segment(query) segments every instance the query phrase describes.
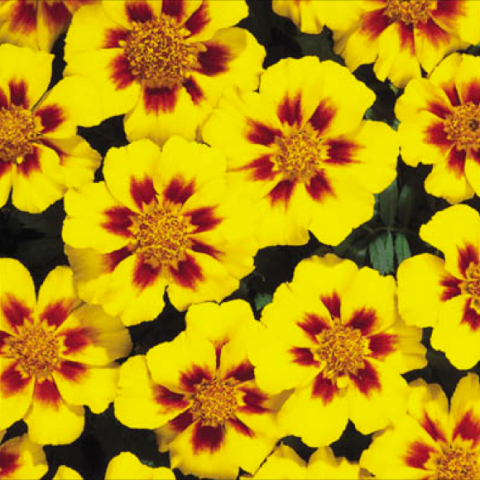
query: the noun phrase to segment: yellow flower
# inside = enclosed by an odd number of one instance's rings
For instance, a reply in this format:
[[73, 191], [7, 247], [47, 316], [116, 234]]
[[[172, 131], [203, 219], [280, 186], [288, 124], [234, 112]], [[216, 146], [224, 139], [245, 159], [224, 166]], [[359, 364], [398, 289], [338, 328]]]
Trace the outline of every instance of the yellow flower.
[[206, 146], [175, 137], [168, 141], [161, 152], [159, 147], [149, 140], [137, 141], [126, 147], [111, 149], [106, 157], [103, 170], [105, 182], [91, 184], [78, 191], [71, 190], [66, 196], [65, 207], [68, 216], [64, 223], [63, 236], [67, 246], [66, 250], [76, 277], [81, 297], [90, 303], [99, 304], [111, 315], [119, 315], [127, 326], [154, 319], [162, 310], [164, 305], [164, 292], [167, 287], [170, 300], [177, 310], [185, 310], [190, 304], [208, 300], [220, 301], [238, 288], [240, 279], [253, 269], [253, 256], [258, 248], [249, 234], [254, 224], [242, 213], [243, 207], [237, 199], [226, 195], [225, 182], [225, 160], [218, 152]]
[[445, 394], [438, 384], [427, 385], [422, 379], [411, 384], [407, 415], [386, 431], [376, 435], [369, 449], [362, 454], [360, 464], [374, 474], [376, 478], [383, 478], [403, 480], [417, 479], [440, 480], [477, 480], [480, 476], [480, 387], [477, 375], [469, 374], [460, 380], [449, 404]]
[[383, 81], [388, 77], [397, 87], [402, 88], [413, 78], [420, 78], [422, 69], [429, 73], [448, 54], [456, 50], [464, 49], [480, 41], [480, 2], [468, 0], [354, 0], [347, 2], [340, 2], [350, 20], [349, 25], [330, 26], [334, 31], [335, 51], [344, 57], [348, 67], [353, 71], [363, 64], [374, 63], [374, 70], [379, 80]]
[[149, 138], [161, 144], [176, 133], [191, 140], [195, 139], [198, 126], [203, 123], [225, 89], [232, 87], [248, 92], [257, 88], [265, 51], [250, 33], [241, 28], [230, 28], [248, 15], [248, 8], [245, 0], [129, 0], [105, 1], [82, 9], [75, 16], [67, 36], [65, 54], [67, 62], [66, 75], [77, 74], [90, 78], [96, 82], [100, 91], [105, 114], [109, 116], [125, 114], [125, 130], [129, 140]]
[[[164, 467], [152, 468], [141, 463], [139, 459], [133, 454], [129, 452], [123, 452], [111, 460], [106, 470], [105, 480], [175, 480], [175, 476], [172, 470]], [[72, 479], [64, 479], [68, 480]]]
[[295, 389], [293, 393], [285, 403], [279, 414], [279, 422], [289, 434], [299, 436], [309, 446], [326, 446], [339, 438], [350, 419], [361, 433], [366, 434], [384, 428], [404, 412], [407, 385], [401, 374], [425, 366], [425, 349], [421, 344], [421, 330], [414, 327], [406, 327], [396, 314], [395, 283], [393, 277], [382, 277], [376, 271], [366, 267], [359, 270], [351, 260], [342, 260], [331, 254], [324, 257], [312, 257], [301, 262], [296, 268], [292, 282], [282, 285], [277, 289], [272, 302], [263, 310], [262, 321], [264, 326], [252, 340], [249, 349], [249, 357], [254, 367], [259, 387], [273, 394], [285, 390]]
[[38, 444], [61, 444], [70, 443], [80, 436], [84, 425], [84, 404], [96, 414], [105, 410], [113, 399], [119, 369], [113, 360], [126, 356], [132, 347], [128, 332], [119, 320], [107, 316], [100, 308], [83, 304], [78, 297], [75, 289], [71, 270], [66, 267], [58, 267], [51, 271], [40, 288], [37, 301], [33, 281], [29, 273], [21, 263], [12, 259], [0, 259], [0, 383], [0, 429], [4, 429], [23, 418], [28, 425], [30, 438]]
[[302, 244], [308, 242], [308, 229], [323, 243], [335, 245], [341, 242], [352, 230], [373, 216], [374, 193], [379, 193], [395, 179], [398, 150], [396, 133], [384, 123], [362, 120], [366, 110], [374, 103], [375, 95], [345, 68], [333, 62], [321, 62], [315, 57], [306, 57], [299, 60], [285, 59], [270, 68], [262, 75], [259, 93], [246, 94], [241, 98], [233, 97], [223, 100], [203, 129], [203, 138], [207, 143], [222, 150], [227, 156], [230, 188], [239, 190], [243, 196], [253, 202], [254, 209], [261, 217], [258, 222], [257, 233], [262, 246], [281, 244]]
[[395, 111], [400, 123], [399, 129], [402, 158], [409, 166], [416, 166], [420, 163], [432, 164], [433, 168], [425, 183], [427, 193], [444, 198], [451, 203], [456, 203], [473, 197], [474, 193], [480, 194], [480, 58], [467, 55], [453, 54], [443, 61], [432, 73], [428, 79], [416, 79], [411, 81], [407, 87], [404, 94], [397, 102]]
[[[41, 446], [37, 445], [31, 441], [27, 435], [13, 438], [0, 446], [0, 478], [3, 480], [39, 480], [44, 477], [48, 470], [45, 454]], [[2, 408], [2, 416], [4, 412]]]
[[399, 286], [399, 312], [406, 323], [423, 327], [433, 327], [431, 342], [434, 348], [443, 351], [454, 366], [459, 369], [470, 369], [480, 360], [478, 345], [480, 338], [480, 214], [467, 205], [456, 205], [439, 212], [425, 225], [420, 228], [420, 237], [443, 253], [445, 260], [430, 254], [424, 254], [409, 258], [400, 265], [397, 275]]
[[62, 197], [68, 188], [77, 187], [93, 180], [93, 175], [101, 160], [99, 154], [89, 147], [88, 143], [76, 134], [78, 125], [91, 126], [100, 122], [100, 115], [93, 87], [85, 80], [74, 77], [62, 80], [47, 92], [51, 79], [53, 55], [7, 44], [0, 46], [0, 149], [0, 208], [6, 203], [12, 189], [12, 202], [18, 209], [34, 213], [40, 212]]
[[66, 31], [73, 13], [82, 5], [93, 2], [97, 0], [66, 0], [50, 1], [36, 0], [32, 1], [18, 0], [0, 0], [0, 41], [6, 42], [41, 50], [50, 51], [54, 43], [61, 34]]
[[249, 473], [255, 472], [281, 436], [275, 418], [283, 397], [268, 395], [257, 386], [254, 370], [247, 357], [246, 343], [256, 334], [258, 325], [247, 302], [235, 300], [223, 304], [205, 303], [190, 307], [186, 316], [186, 330], [170, 342], [160, 344], [149, 351], [147, 355], [130, 358], [121, 368], [119, 386], [114, 404], [116, 417], [128, 427], [156, 429], [160, 451], [170, 451], [171, 467], [180, 469], [183, 473], [218, 479], [236, 479], [240, 468]]
[[54, 477], [53, 476], [53, 480], [83, 480], [83, 477], [82, 477], [74, 470], [68, 467], [62, 465], [58, 469]]

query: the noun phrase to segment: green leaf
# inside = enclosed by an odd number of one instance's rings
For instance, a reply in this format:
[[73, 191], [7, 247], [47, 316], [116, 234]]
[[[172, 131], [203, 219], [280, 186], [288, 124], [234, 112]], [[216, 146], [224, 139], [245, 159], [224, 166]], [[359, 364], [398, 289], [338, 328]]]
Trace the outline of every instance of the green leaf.
[[261, 310], [268, 304], [272, 301], [272, 295], [267, 293], [261, 293], [257, 294], [254, 300], [255, 307], [257, 311]]
[[397, 210], [398, 198], [398, 192], [397, 181], [395, 180], [387, 189], [380, 194], [378, 196], [379, 207], [380, 215], [385, 225], [391, 226], [395, 223], [395, 219]]
[[391, 232], [384, 232], [376, 237], [369, 245], [369, 253], [372, 266], [383, 275], [393, 273], [394, 267], [394, 251], [393, 236]]
[[403, 233], [397, 233], [395, 240], [395, 251], [397, 259], [398, 265], [404, 260], [411, 257], [412, 253], [410, 248], [409, 243], [406, 237]]
[[416, 199], [416, 193], [418, 188], [415, 181], [410, 181], [405, 184], [400, 192], [398, 199], [398, 214], [399, 224], [402, 226], [407, 226], [410, 222], [415, 205]]

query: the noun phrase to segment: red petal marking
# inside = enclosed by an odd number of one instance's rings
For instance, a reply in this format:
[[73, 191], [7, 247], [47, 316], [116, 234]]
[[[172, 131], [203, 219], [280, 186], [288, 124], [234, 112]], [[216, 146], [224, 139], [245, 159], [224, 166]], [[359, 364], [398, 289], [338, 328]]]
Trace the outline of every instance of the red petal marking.
[[41, 2], [46, 22], [50, 27], [52, 29], [61, 29], [65, 28], [68, 24], [71, 18], [71, 14], [67, 7], [61, 2]]
[[61, 355], [69, 355], [75, 353], [77, 353], [82, 350], [87, 346], [93, 343], [94, 334], [94, 330], [92, 328], [80, 327], [75, 327], [62, 332], [64, 349]]
[[166, 87], [155, 88], [151, 87], [145, 87], [143, 90], [143, 97], [145, 109], [147, 113], [152, 113], [157, 115], [161, 112], [170, 113], [174, 111], [177, 103], [179, 90], [176, 88], [171, 89]]
[[182, 432], [191, 425], [194, 421], [193, 415], [189, 409], [179, 415], [169, 422], [169, 427], [174, 431], [178, 433]]
[[441, 0], [436, 3], [436, 8], [430, 12], [434, 19], [440, 18], [439, 19], [444, 22], [450, 23], [451, 20], [460, 15], [465, 15], [466, 12], [464, 7], [466, 3], [462, 0]]
[[318, 362], [316, 361], [312, 352], [309, 348], [304, 348], [294, 347], [289, 350], [293, 357], [293, 361], [298, 364], [304, 366], [318, 366]]
[[323, 99], [309, 120], [310, 125], [319, 133], [317, 134], [323, 134], [327, 130], [336, 114], [336, 108], [330, 104], [328, 100]]
[[6, 369], [4, 371], [0, 377], [0, 388], [4, 396], [11, 396], [23, 390], [29, 383], [31, 379], [30, 377], [25, 377], [17, 370], [18, 362], [15, 362]]
[[131, 255], [133, 251], [130, 251], [128, 247], [124, 247], [124, 248], [114, 251], [104, 255], [104, 258], [106, 263], [106, 267], [108, 272], [113, 272], [120, 262]]
[[131, 23], [136, 22], [145, 23], [153, 18], [154, 14], [150, 6], [147, 2], [139, 0], [134, 0], [126, 3], [126, 13]]
[[438, 117], [442, 119], [446, 119], [452, 112], [450, 108], [448, 106], [444, 105], [438, 101], [434, 101], [427, 106], [426, 110], [432, 113]]
[[36, 29], [37, 23], [37, 3], [29, 3], [25, 0], [20, 0], [16, 2], [16, 3], [11, 12], [11, 19], [10, 21], [12, 30], [16, 30], [20, 31], [24, 33], [28, 33]]
[[333, 139], [325, 142], [328, 146], [328, 150], [327, 152], [328, 158], [324, 161], [329, 164], [343, 165], [352, 163], [355, 161], [353, 157], [360, 147], [356, 144], [350, 141], [343, 139]]
[[0, 355], [2, 351], [2, 350], [5, 346], [7, 342], [6, 341], [7, 339], [11, 337], [11, 335], [3, 331], [0, 331]]
[[24, 160], [21, 164], [17, 165], [17, 173], [26, 177], [28, 177], [35, 171], [40, 171], [40, 155], [38, 147], [35, 146], [33, 152], [24, 156]]
[[464, 246], [458, 249], [458, 267], [461, 273], [465, 278], [466, 274], [466, 270], [472, 263], [476, 265], [479, 263], [479, 253], [477, 249], [474, 245], [470, 244], [465, 244]]
[[232, 59], [232, 55], [228, 48], [224, 45], [212, 43], [205, 43], [204, 46], [208, 49], [199, 53], [197, 59], [200, 66], [197, 71], [208, 76], [213, 76], [224, 73], [228, 70], [228, 64]]
[[112, 207], [104, 212], [104, 214], [108, 219], [104, 222], [103, 222], [101, 226], [110, 232], [116, 235], [122, 236], [127, 238], [133, 236], [129, 229], [132, 224], [131, 215], [134, 213], [126, 207]]
[[242, 434], [251, 438], [252, 438], [256, 435], [254, 433], [247, 425], [237, 418], [232, 419], [228, 420], [228, 424], [232, 426], [235, 430]]
[[204, 93], [200, 86], [198, 84], [193, 77], [189, 77], [183, 84], [183, 85], [192, 99], [193, 103], [196, 105], [200, 104], [201, 102], [204, 98]]
[[363, 336], [366, 336], [370, 334], [374, 326], [376, 319], [376, 312], [372, 309], [367, 309], [363, 308], [354, 312], [350, 320], [347, 324], [349, 326], [360, 330]]
[[200, 233], [214, 229], [217, 226], [222, 222], [222, 219], [216, 216], [216, 207], [202, 207], [185, 213], [185, 215], [189, 217], [190, 223], [197, 227], [193, 233]]
[[282, 180], [270, 191], [269, 195], [271, 204], [275, 205], [278, 203], [282, 203], [287, 206], [293, 193], [295, 187], [295, 183], [291, 181], [287, 180]]
[[480, 327], [480, 316], [475, 309], [471, 308], [472, 298], [469, 298], [466, 303], [464, 309], [463, 317], [460, 323], [464, 323], [468, 324], [472, 331], [477, 331]]
[[400, 45], [402, 49], [409, 50], [412, 55], [415, 56], [414, 29], [413, 25], [407, 25], [402, 22], [397, 22], [399, 30], [400, 40]]
[[[471, 149], [470, 151], [471, 155], [472, 156], [474, 161], [480, 164], [480, 149], [475, 150]], [[1, 173], [0, 171], [0, 175], [1, 177]]]
[[461, 280], [451, 276], [446, 276], [448, 277], [443, 278], [440, 283], [443, 288], [443, 291], [441, 297], [441, 301], [446, 301], [457, 296], [461, 294], [461, 287], [460, 289]]
[[416, 26], [417, 31], [425, 37], [429, 43], [433, 45], [438, 48], [442, 45], [440, 44], [446, 45], [450, 42], [450, 35], [433, 21], [430, 17], [426, 23], [419, 22]]
[[448, 83], [441, 85], [441, 87], [444, 91], [448, 97], [450, 101], [452, 106], [460, 106], [462, 103], [455, 83], [453, 80]]
[[129, 63], [125, 55], [123, 53], [113, 58], [110, 65], [111, 71], [110, 77], [114, 84], [117, 90], [122, 90], [130, 86], [135, 81], [135, 77], [131, 72]]
[[[137, 258], [133, 274], [133, 282], [141, 291], [155, 283], [160, 274], [161, 270], [161, 266], [155, 268], [150, 265], [142, 260], [142, 258]], [[163, 296], [163, 291], [158, 293]]]
[[421, 420], [421, 425], [425, 430], [432, 438], [436, 442], [440, 441], [445, 443], [447, 442], [446, 438], [444, 434], [437, 424], [431, 419], [426, 412], [422, 421]]
[[4, 91], [0, 88], [0, 109], [3, 108], [8, 108], [9, 103], [8, 98]]
[[7, 294], [5, 300], [3, 301], [1, 306], [3, 314], [11, 327], [16, 333], [19, 327], [23, 326], [26, 320], [30, 319], [32, 314], [31, 310], [18, 299], [11, 294]]
[[40, 316], [40, 320], [46, 322], [49, 326], [53, 326], [57, 328], [65, 321], [71, 312], [73, 305], [73, 301], [65, 300], [61, 300], [48, 304], [43, 311]]
[[10, 172], [12, 168], [12, 163], [10, 162], [5, 162], [0, 160], [0, 178], [4, 175]]
[[198, 453], [204, 451], [208, 451], [213, 453], [219, 450], [223, 442], [225, 434], [224, 430], [222, 426], [215, 427], [202, 425], [201, 422], [197, 422], [194, 427], [192, 436], [193, 450], [194, 453]]
[[163, 0], [162, 7], [162, 13], [170, 16], [175, 18], [179, 23], [185, 14], [185, 7], [184, 0]]
[[46, 405], [49, 405], [54, 407], [58, 407], [62, 400], [60, 393], [54, 381], [49, 379], [42, 380], [44, 381], [38, 380], [36, 382], [34, 396], [36, 400]]
[[300, 125], [303, 119], [301, 107], [301, 97], [299, 93], [295, 98], [285, 97], [281, 104], [279, 105], [277, 115], [281, 122], [289, 124], [291, 126], [296, 125]]
[[195, 386], [203, 381], [203, 380], [210, 381], [212, 380], [212, 377], [206, 366], [202, 368], [201, 366], [193, 365], [189, 371], [182, 373], [180, 379], [180, 383], [184, 389], [188, 392], [195, 392]]
[[239, 408], [240, 412], [252, 414], [260, 414], [268, 412], [269, 408], [266, 407], [262, 404], [268, 400], [267, 395], [262, 392], [262, 391], [255, 387], [239, 387], [239, 390], [244, 393], [243, 398], [244, 405]]
[[87, 373], [87, 367], [77, 362], [65, 360], [61, 362], [60, 366], [57, 370], [63, 377], [73, 382], [78, 382], [81, 378], [83, 376]]
[[27, 84], [23, 80], [17, 81], [12, 80], [9, 82], [10, 96], [10, 104], [17, 106], [21, 106], [24, 108], [28, 108], [27, 88]]
[[464, 175], [465, 164], [467, 151], [461, 151], [457, 150], [455, 146], [453, 146], [449, 153], [447, 159], [448, 167], [459, 177]]
[[392, 334], [381, 333], [376, 335], [369, 337], [369, 347], [372, 353], [369, 355], [375, 359], [379, 358], [383, 358], [387, 356], [395, 351], [395, 345], [397, 340], [397, 336]]
[[109, 28], [107, 31], [106, 29], [104, 41], [102, 48], [120, 48], [120, 42], [125, 41], [128, 37], [130, 33], [128, 30], [121, 27], [117, 27], [115, 28]]
[[453, 145], [452, 141], [448, 139], [444, 127], [443, 122], [439, 122], [429, 126], [425, 131], [425, 141], [438, 147], [442, 150], [445, 151]]
[[373, 40], [380, 36], [380, 35], [391, 23], [391, 19], [386, 15], [385, 8], [380, 8], [382, 9], [372, 11], [364, 14], [361, 19], [361, 32], [365, 33]]
[[171, 267], [171, 272], [176, 282], [180, 285], [185, 288], [194, 289], [198, 281], [204, 280], [203, 271], [192, 256], [187, 254], [185, 260], [178, 263], [177, 269]]
[[316, 377], [313, 385], [312, 394], [312, 398], [321, 398], [325, 405], [329, 404], [333, 399], [335, 395], [338, 390], [337, 386], [329, 379], [325, 378], [321, 372]]
[[377, 373], [373, 366], [367, 361], [365, 361], [364, 368], [358, 371], [356, 375], [350, 375], [350, 377], [354, 382], [359, 391], [367, 397], [372, 390], [381, 390], [381, 385]]
[[479, 105], [480, 103], [480, 81], [478, 78], [473, 80], [472, 81], [463, 93], [463, 99], [464, 103], [472, 102], [477, 105]]
[[458, 435], [465, 440], [469, 440], [473, 441], [472, 447], [474, 447], [479, 443], [480, 439], [480, 423], [479, 419], [474, 417], [473, 412], [469, 409], [464, 415], [460, 421], [455, 427], [453, 434], [454, 441]]
[[221, 251], [215, 248], [214, 247], [195, 239], [192, 239], [192, 243], [191, 250], [198, 253], [202, 253], [210, 256], [216, 259], [220, 259], [219, 258], [222, 253]]
[[270, 180], [276, 177], [276, 173], [274, 170], [275, 165], [271, 160], [271, 155], [265, 155], [253, 161], [242, 168], [242, 170], [252, 169], [251, 176], [255, 181], [259, 181]]
[[430, 454], [435, 452], [436, 450], [432, 447], [418, 441], [412, 444], [409, 448], [405, 458], [405, 461], [407, 465], [413, 468], [423, 469], [430, 456]]
[[215, 344], [216, 364], [217, 371], [220, 366], [221, 358], [221, 353], [223, 348], [228, 342], [228, 340], [222, 340], [222, 341]]
[[333, 292], [330, 296], [320, 296], [322, 302], [328, 310], [332, 318], [340, 318], [341, 300], [337, 292]]
[[65, 122], [66, 118], [65, 114], [61, 107], [57, 105], [51, 105], [40, 108], [34, 115], [39, 116], [43, 127], [42, 134], [49, 133], [53, 131], [64, 122]]
[[189, 401], [185, 399], [183, 394], [176, 393], [160, 385], [155, 386], [156, 391], [155, 400], [160, 404], [166, 407], [173, 409], [183, 409], [189, 407]]
[[147, 205], [151, 203], [155, 200], [156, 196], [156, 192], [154, 187], [152, 178], [146, 177], [141, 180], [132, 177], [130, 181], [130, 193], [132, 198], [139, 209], [143, 209], [144, 204]]
[[317, 342], [317, 337], [324, 329], [329, 328], [328, 323], [323, 319], [317, 315], [313, 313], [307, 313], [304, 317], [303, 321], [299, 322], [297, 325], [307, 334], [309, 338], [315, 342]]
[[208, 11], [208, 3], [204, 1], [201, 5], [191, 16], [185, 23], [184, 25], [190, 32], [192, 36], [197, 34], [203, 30], [206, 25], [210, 22], [210, 19]]
[[310, 182], [305, 186], [308, 193], [313, 200], [319, 202], [327, 195], [333, 195], [334, 193], [330, 183], [325, 173], [325, 171], [321, 170], [315, 176], [311, 178]]
[[236, 367], [228, 371], [225, 375], [224, 379], [234, 378], [236, 380], [240, 382], [246, 382], [254, 379], [255, 378], [253, 365], [247, 359], [240, 364]]
[[176, 176], [169, 183], [165, 189], [163, 193], [165, 199], [173, 203], [184, 204], [195, 192], [195, 181], [191, 180], [188, 182], [180, 176]]
[[21, 467], [20, 454], [4, 451], [0, 446], [0, 478], [13, 478], [12, 475], [15, 471]]
[[274, 143], [276, 138], [282, 136], [282, 132], [279, 130], [265, 125], [259, 122], [253, 120], [249, 120], [248, 125], [250, 129], [247, 138], [251, 143], [263, 145], [268, 146]]

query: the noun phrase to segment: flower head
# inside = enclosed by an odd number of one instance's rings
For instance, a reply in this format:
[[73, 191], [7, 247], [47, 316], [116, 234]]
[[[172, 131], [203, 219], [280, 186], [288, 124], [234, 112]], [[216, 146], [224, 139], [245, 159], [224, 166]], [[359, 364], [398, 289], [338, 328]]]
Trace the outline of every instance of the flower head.
[[350, 419], [361, 433], [367, 434], [387, 426], [404, 412], [407, 385], [400, 374], [425, 365], [425, 348], [420, 344], [421, 330], [403, 325], [396, 316], [395, 283], [393, 277], [382, 277], [375, 271], [366, 267], [359, 270], [353, 262], [330, 255], [323, 257], [315, 257], [302, 261], [296, 268], [292, 283], [280, 285], [275, 294], [273, 302], [265, 307], [262, 316], [263, 329], [251, 341], [249, 357], [254, 365], [258, 386], [272, 393], [294, 389], [292, 396], [286, 401], [279, 414], [280, 423], [289, 434], [300, 436], [310, 446], [328, 445], [339, 438]]
[[376, 435], [369, 449], [363, 453], [360, 463], [378, 478], [390, 478], [438, 480], [476, 480], [480, 474], [480, 412], [478, 407], [480, 398], [480, 387], [477, 375], [469, 374], [459, 382], [449, 405], [445, 394], [439, 385], [428, 385], [421, 379], [411, 384], [407, 415], [386, 431]]
[[374, 70], [379, 80], [383, 81], [388, 77], [397, 87], [402, 88], [413, 78], [420, 78], [422, 69], [429, 73], [447, 54], [467, 47], [480, 41], [480, 3], [468, 0], [356, 0], [344, 5], [344, 9], [351, 11], [347, 15], [350, 19], [349, 26], [341, 25], [337, 28], [333, 25], [336, 52], [344, 56], [347, 66], [353, 71], [363, 64], [374, 63]]
[[44, 477], [48, 470], [45, 454], [42, 447], [32, 442], [27, 434], [23, 436], [12, 438], [0, 446], [0, 478], [3, 480], [25, 480], [23, 479], [39, 480]]
[[244, 91], [254, 90], [257, 86], [265, 51], [246, 30], [231, 27], [249, 14], [246, 1], [210, 0], [196, 1], [184, 0], [118, 0], [114, 2], [106, 0], [80, 10], [75, 16], [66, 40], [67, 74], [76, 74], [92, 78], [101, 90], [102, 102], [106, 116], [125, 114], [125, 130], [129, 140], [148, 138], [162, 144], [172, 135], [176, 134], [192, 140], [196, 138], [197, 128], [204, 122], [224, 90], [231, 87]]
[[299, 60], [286, 59], [269, 68], [262, 77], [259, 92], [222, 100], [202, 131], [204, 141], [226, 153], [230, 186], [252, 201], [255, 211], [261, 216], [257, 230], [260, 242], [264, 246], [280, 244], [301, 244], [307, 242], [309, 229], [323, 243], [338, 244], [355, 228], [372, 217], [374, 201], [373, 193], [379, 193], [395, 179], [398, 150], [395, 132], [383, 123], [361, 120], [376, 97], [344, 67], [329, 61], [321, 63], [316, 57], [306, 57]]
[[0, 429], [4, 429], [23, 418], [28, 425], [30, 438], [38, 444], [62, 444], [71, 442], [80, 436], [84, 425], [84, 405], [88, 406], [95, 414], [104, 411], [112, 400], [116, 384], [118, 370], [114, 360], [128, 354], [131, 348], [130, 336], [119, 320], [107, 316], [100, 308], [84, 305], [78, 297], [75, 289], [71, 270], [66, 267], [58, 267], [49, 274], [40, 288], [37, 301], [32, 279], [23, 265], [13, 259], [0, 259], [0, 273], [4, 281], [0, 282], [0, 410]]
[[275, 416], [281, 404], [281, 396], [268, 395], [257, 386], [253, 367], [247, 356], [246, 344], [255, 333], [258, 325], [248, 304], [240, 299], [221, 304], [205, 303], [190, 307], [186, 315], [187, 329], [171, 342], [163, 343], [150, 350], [145, 357], [139, 356], [131, 358], [122, 366], [115, 404], [115, 416], [130, 428], [158, 429], [156, 433], [161, 451], [170, 450], [171, 468], [179, 468], [183, 473], [218, 479], [232, 479], [237, 477], [240, 468], [251, 473], [256, 471], [282, 434], [275, 423]]
[[402, 158], [408, 165], [416, 166], [420, 163], [432, 164], [433, 168], [425, 182], [425, 188], [428, 193], [444, 198], [452, 204], [471, 198], [475, 193], [480, 194], [480, 59], [469, 55], [453, 54], [443, 61], [432, 73], [429, 78], [412, 80], [396, 104], [396, 114], [401, 123], [399, 128]]

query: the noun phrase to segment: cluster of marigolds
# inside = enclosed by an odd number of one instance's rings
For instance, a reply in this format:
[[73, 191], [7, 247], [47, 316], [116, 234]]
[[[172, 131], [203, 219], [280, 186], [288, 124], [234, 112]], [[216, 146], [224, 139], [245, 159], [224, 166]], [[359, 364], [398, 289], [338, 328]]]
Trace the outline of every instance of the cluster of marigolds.
[[[291, 18], [303, 32], [319, 33], [325, 25], [333, 31], [334, 47], [347, 66], [313, 57], [285, 59], [264, 70], [265, 50], [249, 32], [234, 26], [249, 14], [245, 0], [79, 0], [47, 1], [1, 0], [0, 5], [0, 189], [0, 207], [10, 200], [17, 209], [37, 214], [64, 197], [66, 216], [62, 233], [70, 266], [56, 267], [36, 292], [30, 273], [15, 259], [0, 258], [0, 437], [14, 423], [23, 419], [29, 431], [0, 445], [0, 478], [38, 480], [49, 470], [42, 446], [75, 442], [84, 429], [85, 407], [100, 414], [113, 402], [116, 419], [131, 429], [154, 429], [160, 451], [169, 451], [171, 467], [187, 474], [217, 479], [277, 479], [352, 479], [365, 478], [469, 480], [480, 478], [480, 383], [476, 374], [465, 374], [449, 403], [440, 386], [419, 380], [407, 384], [401, 374], [426, 366], [422, 327], [434, 327], [431, 342], [457, 369], [471, 369], [480, 359], [480, 215], [468, 205], [454, 205], [436, 214], [420, 231], [421, 238], [444, 254], [444, 259], [430, 254], [417, 255], [401, 263], [395, 279], [331, 254], [305, 259], [297, 266], [292, 281], [281, 285], [257, 322], [247, 301], [223, 301], [253, 269], [255, 252], [266, 246], [305, 244], [312, 233], [322, 244], [337, 245], [374, 214], [374, 197], [395, 179], [398, 154], [407, 165], [433, 164], [425, 185], [426, 192], [455, 204], [480, 194], [480, 58], [455, 52], [480, 42], [480, 2], [467, 0], [273, 0], [274, 12]], [[157, 318], [164, 306], [165, 291], [176, 310], [186, 311], [186, 331], [140, 355], [133, 356], [128, 327]], [[351, 74], [359, 65], [373, 63], [376, 76], [404, 90], [395, 107], [398, 132], [385, 123], [363, 119], [376, 95]], [[94, 126], [115, 115], [123, 115], [128, 146], [110, 149], [104, 160], [77, 133], [77, 126]], [[175, 479], [172, 469], [147, 467], [131, 453], [123, 452], [109, 463], [105, 479]], [[350, 420], [361, 434], [377, 433], [357, 464], [334, 456], [329, 446], [341, 436]], [[52, 44], [66, 29], [64, 78], [51, 87]], [[291, 434], [317, 450], [306, 464], [295, 451], [278, 441]], [[63, 465], [54, 479], [78, 480], [81, 476]], [[103, 181], [94, 182], [94, 172], [102, 165]]]

